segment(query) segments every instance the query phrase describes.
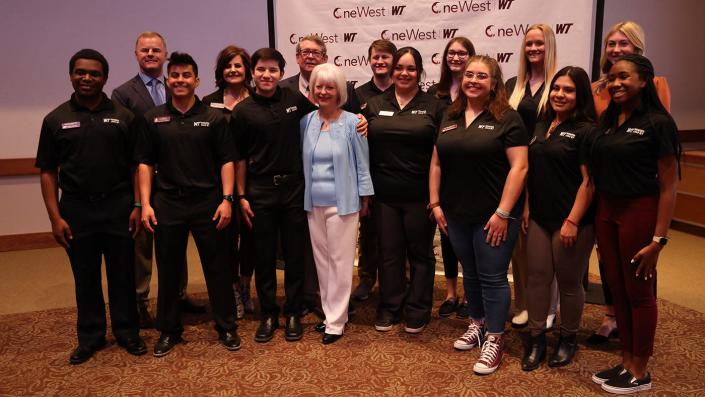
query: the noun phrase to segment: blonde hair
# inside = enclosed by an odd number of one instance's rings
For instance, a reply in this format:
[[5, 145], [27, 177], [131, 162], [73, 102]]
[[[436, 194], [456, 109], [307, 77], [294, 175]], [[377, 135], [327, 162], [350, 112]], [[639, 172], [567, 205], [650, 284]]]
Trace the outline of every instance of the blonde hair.
[[636, 22], [630, 21], [623, 21], [612, 26], [606, 34], [603, 43], [603, 52], [600, 61], [600, 69], [602, 74], [606, 74], [613, 64], [607, 59], [606, 50], [609, 38], [614, 34], [619, 32], [626, 36], [630, 43], [634, 46], [635, 49], [634, 54], [643, 55], [645, 50], [645, 35], [643, 29]]
[[135, 42], [135, 48], [137, 48], [138, 43], [141, 38], [155, 38], [155, 37], [160, 39], [164, 47], [164, 48], [166, 52], [167, 46], [166, 42], [163, 36], [157, 32], [153, 31], [146, 31], [139, 34]]
[[516, 83], [514, 89], [509, 98], [509, 105], [516, 110], [524, 96], [526, 83], [529, 81], [531, 70], [526, 55], [526, 35], [532, 30], [538, 30], [542, 32], [544, 37], [544, 89], [537, 110], [537, 114], [541, 114], [547, 105], [550, 88], [546, 86], [551, 80], [556, 70], [557, 54], [555, 35], [552, 29], [547, 24], [534, 24], [528, 28], [524, 37], [520, 50], [519, 66]]
[[321, 82], [324, 83], [333, 83], [336, 87], [338, 94], [337, 106], [340, 107], [347, 102], [347, 85], [345, 76], [342, 69], [332, 64], [324, 63], [318, 65], [313, 69], [310, 80], [309, 85], [312, 91], [317, 83]]

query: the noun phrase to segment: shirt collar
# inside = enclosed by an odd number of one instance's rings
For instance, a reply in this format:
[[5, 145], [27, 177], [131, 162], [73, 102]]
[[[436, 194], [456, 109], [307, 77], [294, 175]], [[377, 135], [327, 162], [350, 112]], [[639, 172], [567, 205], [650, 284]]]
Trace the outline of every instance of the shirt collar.
[[[151, 77], [144, 73], [140, 70], [139, 72], [138, 70], [138, 75], [142, 81], [145, 86], [146, 86], [154, 79]], [[155, 80], [157, 80], [163, 84], [164, 82], [164, 77], [165, 76], [161, 75]]]
[[[202, 113], [206, 108], [198, 97], [199, 96], [195, 96], [195, 102], [193, 106], [185, 113], [183, 113], [183, 116], [186, 117], [196, 114]], [[173, 114], [182, 115], [182, 113], [174, 107], [171, 100], [165, 103], [168, 111]]]
[[91, 110], [82, 105], [77, 101], [75, 92], [70, 97], [70, 104], [73, 111], [96, 112], [106, 110], [110, 110], [114, 109], [113, 102], [109, 99], [105, 93], [101, 93], [101, 101], [99, 105], [95, 110]]
[[256, 93], [256, 89], [251, 91], [250, 94], [253, 98], [255, 100], [259, 102], [276, 102], [280, 100], [282, 95], [282, 88], [278, 86], [277, 85], [274, 95], [271, 97], [267, 97], [260, 95]]
[[303, 75], [299, 73], [299, 80], [298, 78], [299, 84], [299, 90], [304, 96], [308, 97], [309, 91], [309, 81], [305, 79]]

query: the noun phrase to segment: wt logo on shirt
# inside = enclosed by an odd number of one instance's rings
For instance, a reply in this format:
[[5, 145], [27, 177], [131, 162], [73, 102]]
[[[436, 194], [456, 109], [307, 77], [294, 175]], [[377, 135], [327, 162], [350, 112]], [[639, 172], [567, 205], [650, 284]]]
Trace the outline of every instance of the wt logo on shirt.
[[210, 123], [208, 122], [200, 122], [196, 121], [198, 122], [194, 122], [194, 127], [209, 127]]
[[486, 125], [482, 124], [478, 126], [478, 129], [490, 130], [494, 130], [495, 126], [493, 125]]
[[630, 133], [640, 135], [644, 135], [645, 131], [643, 129], [635, 128], [629, 128], [625, 131], [628, 133]]

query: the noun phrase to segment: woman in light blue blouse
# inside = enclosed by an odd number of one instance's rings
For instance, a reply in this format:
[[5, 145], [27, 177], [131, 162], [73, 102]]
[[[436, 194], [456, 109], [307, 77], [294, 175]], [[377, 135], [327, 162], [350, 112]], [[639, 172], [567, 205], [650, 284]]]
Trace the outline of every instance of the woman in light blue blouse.
[[359, 215], [365, 217], [368, 212], [368, 197], [374, 194], [369, 171], [368, 140], [356, 132], [357, 116], [340, 108], [347, 100], [346, 80], [342, 71], [332, 64], [322, 64], [315, 67], [311, 75], [310, 84], [313, 100], [320, 108], [310, 113], [301, 120], [303, 148], [303, 167], [305, 179], [305, 190], [304, 207], [307, 213], [313, 251], [318, 276], [322, 306], [326, 318], [325, 322], [317, 325], [316, 330], [324, 333], [322, 340], [323, 344], [333, 343], [341, 337], [348, 318], [348, 307], [352, 284], [352, 276]]

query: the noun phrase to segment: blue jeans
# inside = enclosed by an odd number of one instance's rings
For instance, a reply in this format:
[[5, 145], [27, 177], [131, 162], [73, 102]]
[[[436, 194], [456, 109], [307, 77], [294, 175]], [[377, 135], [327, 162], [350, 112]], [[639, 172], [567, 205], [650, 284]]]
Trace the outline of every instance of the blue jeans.
[[511, 291], [508, 283], [507, 272], [513, 249], [519, 233], [520, 219], [510, 219], [508, 224], [507, 239], [496, 247], [492, 247], [485, 241], [486, 233], [483, 229], [486, 223], [466, 223], [448, 216], [447, 220], [450, 240], [454, 250], [463, 267], [463, 285], [467, 295], [471, 318], [478, 320], [485, 319], [486, 328], [489, 333], [503, 333], [511, 302]]

